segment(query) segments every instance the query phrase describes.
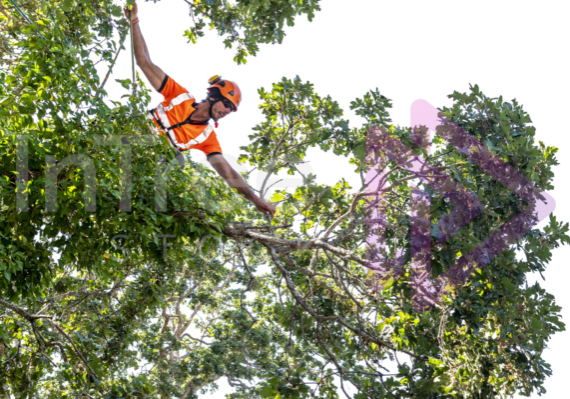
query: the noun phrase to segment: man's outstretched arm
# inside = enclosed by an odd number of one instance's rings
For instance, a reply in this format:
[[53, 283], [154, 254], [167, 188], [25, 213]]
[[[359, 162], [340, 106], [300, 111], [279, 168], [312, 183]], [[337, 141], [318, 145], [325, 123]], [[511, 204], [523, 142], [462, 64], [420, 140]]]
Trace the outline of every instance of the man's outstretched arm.
[[209, 157], [209, 162], [219, 175], [225, 179], [230, 187], [236, 188], [239, 194], [243, 195], [248, 200], [254, 204], [259, 211], [265, 214], [270, 214], [272, 219], [276, 211], [275, 206], [259, 198], [249, 187], [240, 174], [233, 169], [221, 154], [217, 154]]
[[[136, 23], [133, 27], [134, 51], [137, 64], [140, 68], [155, 90], [159, 90], [165, 78], [166, 74], [157, 66], [152, 62], [144, 39], [140, 27], [140, 23]], [[124, 11], [128, 20], [131, 21], [131, 13], [133, 13], [133, 20], [137, 19], [138, 9], [136, 2], [133, 6], [132, 10], [128, 10], [128, 7], [125, 7]]]

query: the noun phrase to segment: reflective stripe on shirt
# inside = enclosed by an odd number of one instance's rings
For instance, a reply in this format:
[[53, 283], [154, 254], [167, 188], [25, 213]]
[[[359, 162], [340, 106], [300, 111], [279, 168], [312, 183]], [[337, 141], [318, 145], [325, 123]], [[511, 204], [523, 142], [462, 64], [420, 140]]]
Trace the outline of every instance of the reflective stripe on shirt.
[[205, 141], [210, 135], [213, 131], [212, 125], [208, 125], [205, 129], [200, 135], [186, 143], [187, 144], [182, 144], [177, 141], [176, 136], [173, 129], [167, 132], [172, 142], [181, 150], [186, 150], [193, 146], [201, 143]]
[[165, 112], [172, 110], [176, 106], [180, 104], [185, 101], [192, 100], [194, 97], [189, 93], [184, 93], [171, 100], [171, 101], [166, 108], [162, 103], [157, 106], [156, 111], [157, 116], [160, 121], [165, 129], [172, 127]]
[[171, 126], [167, 116], [164, 110], [164, 108], [162, 104], [158, 104], [160, 105], [156, 108], [156, 113], [158, 118], [166, 130], [167, 129], [171, 127]]
[[190, 100], [194, 98], [190, 93], [183, 93], [171, 100], [171, 101], [168, 106], [164, 107], [164, 111], [169, 111], [175, 106], [180, 104], [185, 101]]

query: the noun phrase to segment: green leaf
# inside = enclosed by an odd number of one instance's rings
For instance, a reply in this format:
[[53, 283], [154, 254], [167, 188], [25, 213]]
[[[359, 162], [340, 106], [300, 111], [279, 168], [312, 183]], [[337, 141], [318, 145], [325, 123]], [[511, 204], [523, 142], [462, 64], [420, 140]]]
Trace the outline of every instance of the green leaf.
[[502, 280], [503, 284], [509, 293], [512, 293], [513, 291], [516, 287], [511, 281], [509, 278], [505, 277], [503, 277]]
[[116, 81], [120, 83], [125, 89], [129, 89], [131, 84], [132, 83], [130, 79], [116, 79]]
[[532, 327], [536, 330], [542, 330], [543, 328], [543, 324], [542, 320], [538, 317], [533, 317], [531, 323]]

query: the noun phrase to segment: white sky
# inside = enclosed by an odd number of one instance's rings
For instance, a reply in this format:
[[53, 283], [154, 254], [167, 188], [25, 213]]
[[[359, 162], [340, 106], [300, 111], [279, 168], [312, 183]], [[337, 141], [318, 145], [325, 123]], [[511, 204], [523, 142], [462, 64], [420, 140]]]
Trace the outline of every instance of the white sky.
[[[297, 75], [313, 83], [317, 92], [336, 99], [354, 124], [361, 122], [349, 110], [350, 101], [376, 87], [393, 102], [392, 120], [397, 124], [409, 126], [410, 106], [416, 99], [424, 99], [436, 107], [452, 104], [446, 96], [454, 91], [467, 92], [470, 83], [477, 84], [487, 96], [502, 96], [507, 100], [516, 98], [529, 113], [537, 130], [537, 139], [560, 148], [558, 155], [561, 165], [555, 168], [555, 189], [550, 193], [557, 201], [555, 214], [559, 220], [570, 221], [570, 214], [566, 199], [570, 191], [565, 186], [570, 156], [569, 128], [563, 123], [568, 113], [570, 83], [569, 72], [570, 2], [556, 1], [533, 2], [525, 1], [434, 1], [322, 0], [322, 9], [311, 24], [303, 16], [289, 29], [282, 45], [262, 45], [257, 57], [249, 57], [247, 64], [238, 66], [233, 62], [234, 50], [224, 49], [221, 38], [211, 31], [195, 45], [186, 43], [183, 33], [192, 23], [184, 0], [164, 0], [157, 3], [139, 1], [140, 21], [153, 61], [201, 100], [205, 95], [208, 77], [217, 74], [239, 83], [244, 97], [240, 111], [223, 119], [217, 132], [225, 156], [231, 161], [239, 156], [239, 146], [246, 145], [252, 127], [262, 121], [257, 92], [258, 87], [268, 88], [283, 77], [293, 78]], [[554, 295], [563, 312], [566, 323], [570, 322], [570, 291], [567, 283], [570, 273], [564, 269], [565, 261], [570, 258], [570, 247], [556, 249], [541, 285]], [[565, 362], [570, 352], [570, 331], [554, 335], [544, 356], [553, 367], [553, 376], [546, 381], [547, 398], [562, 398], [566, 390]], [[310, 167], [320, 183], [333, 184], [343, 177], [356, 186], [359, 182], [348, 163], [331, 155], [312, 150], [309, 154]], [[131, 77], [129, 40], [126, 51], [120, 56], [112, 79]], [[111, 98], [117, 99], [126, 92], [112, 80], [107, 87]], [[220, 398], [230, 388], [220, 380], [222, 389], [210, 397]], [[192, 150], [191, 157], [199, 161], [205, 160], [201, 152]], [[158, 104], [162, 97], [155, 92], [152, 100]], [[291, 186], [296, 182], [289, 180], [283, 184]]]

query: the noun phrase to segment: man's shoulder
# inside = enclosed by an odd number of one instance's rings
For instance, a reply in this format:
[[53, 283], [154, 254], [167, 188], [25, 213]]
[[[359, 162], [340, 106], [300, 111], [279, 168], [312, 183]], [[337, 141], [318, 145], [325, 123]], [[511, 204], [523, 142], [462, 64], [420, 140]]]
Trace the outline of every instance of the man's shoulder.
[[162, 82], [160, 87], [157, 91], [160, 93], [162, 93], [166, 85], [168, 80], [171, 79], [168, 75], [165, 74], [165, 76]]
[[189, 91], [183, 86], [170, 76], [166, 75], [158, 91], [158, 92], [166, 97], [169, 96], [185, 93], [189, 93]]

